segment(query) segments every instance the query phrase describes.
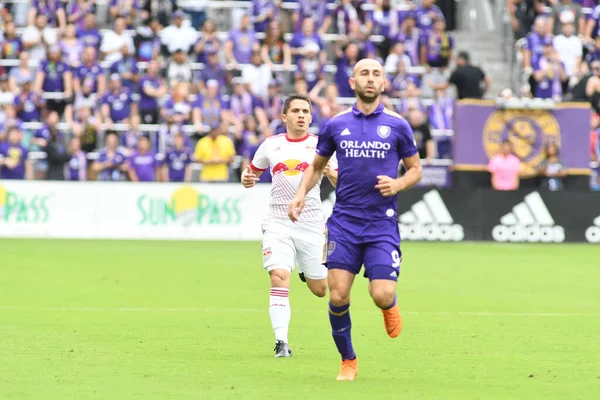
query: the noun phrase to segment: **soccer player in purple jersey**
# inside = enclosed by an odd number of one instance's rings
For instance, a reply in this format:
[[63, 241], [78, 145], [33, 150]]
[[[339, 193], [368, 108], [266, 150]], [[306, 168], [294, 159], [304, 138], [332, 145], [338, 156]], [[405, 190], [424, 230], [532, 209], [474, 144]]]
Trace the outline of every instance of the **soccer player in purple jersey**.
[[[287, 212], [292, 221], [297, 221], [305, 203], [306, 194], [320, 179], [332, 154], [336, 153], [338, 165], [336, 191], [336, 203], [327, 224], [328, 232], [328, 283], [330, 291], [329, 314], [333, 338], [342, 359], [341, 368], [336, 380], [354, 380], [358, 372], [358, 361], [351, 342], [350, 293], [355, 276], [364, 264], [366, 277], [370, 279], [369, 292], [375, 303], [382, 310], [386, 331], [391, 338], [397, 337], [401, 333], [402, 322], [399, 308], [396, 303], [396, 284], [401, 265], [400, 238], [397, 217], [397, 193], [415, 186], [421, 180], [422, 168], [410, 125], [399, 115], [384, 108], [380, 101], [380, 95], [384, 88], [385, 76], [381, 64], [373, 59], [363, 59], [357, 63], [349, 82], [356, 95], [355, 105], [333, 117], [325, 126], [318, 138], [316, 154], [311, 166], [306, 170], [301, 184]], [[400, 160], [408, 170], [402, 177], [398, 177]]]

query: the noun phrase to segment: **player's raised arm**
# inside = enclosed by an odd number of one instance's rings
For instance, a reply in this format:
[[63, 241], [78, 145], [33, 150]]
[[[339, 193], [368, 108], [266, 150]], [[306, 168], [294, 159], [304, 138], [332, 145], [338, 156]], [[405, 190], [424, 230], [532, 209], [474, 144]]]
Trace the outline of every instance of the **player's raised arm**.
[[251, 163], [242, 171], [241, 178], [241, 182], [245, 188], [249, 188], [254, 187], [256, 182], [258, 182], [260, 177], [265, 170], [269, 167], [269, 162], [267, 146], [264, 141], [259, 147], [256, 152], [253, 158]]
[[311, 165], [306, 169], [301, 183], [295, 197], [289, 206], [288, 215], [293, 222], [297, 222], [300, 214], [304, 206], [306, 194], [314, 187], [322, 176], [330, 157], [326, 157], [316, 154]]

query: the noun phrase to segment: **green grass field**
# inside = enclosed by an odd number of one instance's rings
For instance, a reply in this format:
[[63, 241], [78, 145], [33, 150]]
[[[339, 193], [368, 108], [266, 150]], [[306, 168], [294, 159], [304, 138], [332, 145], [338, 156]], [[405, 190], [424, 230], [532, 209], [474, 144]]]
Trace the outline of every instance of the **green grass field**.
[[294, 275], [291, 291], [292, 321], [289, 340], [295, 355], [290, 359], [273, 359], [273, 337], [268, 314], [269, 286], [258, 243], [0, 240], [0, 399], [444, 399], [599, 399], [600, 395], [600, 253], [598, 246], [407, 243], [403, 245], [404, 261], [399, 287], [399, 303], [404, 313], [404, 331], [398, 339], [387, 338], [380, 313], [368, 296], [366, 279], [359, 279], [353, 290], [352, 312], [354, 344], [360, 361], [360, 373], [356, 382], [336, 382], [339, 359], [330, 335], [326, 299], [317, 299]]

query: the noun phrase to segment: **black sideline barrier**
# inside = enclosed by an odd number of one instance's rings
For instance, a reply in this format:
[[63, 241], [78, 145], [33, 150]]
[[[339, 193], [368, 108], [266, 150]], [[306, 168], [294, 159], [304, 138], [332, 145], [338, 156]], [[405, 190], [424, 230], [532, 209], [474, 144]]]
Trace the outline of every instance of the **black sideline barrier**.
[[[491, 241], [509, 243], [549, 243], [576, 242], [600, 244], [600, 192], [571, 191], [555, 192], [527, 188], [509, 192], [501, 192], [488, 189], [479, 189], [471, 190], [456, 188], [448, 189], [414, 188], [398, 195], [398, 217], [402, 241]], [[334, 200], [334, 189], [325, 179], [321, 186], [321, 198], [331, 206]]]

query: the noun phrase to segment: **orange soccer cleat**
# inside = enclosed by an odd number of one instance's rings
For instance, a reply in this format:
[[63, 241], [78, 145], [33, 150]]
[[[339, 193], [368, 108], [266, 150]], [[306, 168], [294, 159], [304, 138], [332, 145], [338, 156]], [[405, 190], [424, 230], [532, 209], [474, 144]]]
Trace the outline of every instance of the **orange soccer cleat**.
[[337, 380], [355, 380], [358, 372], [358, 359], [356, 358], [353, 360], [342, 360], [340, 371], [336, 379]]
[[391, 308], [386, 310], [382, 310], [384, 321], [385, 327], [388, 334], [392, 339], [400, 335], [402, 328], [402, 319], [398, 305], [396, 304]]

